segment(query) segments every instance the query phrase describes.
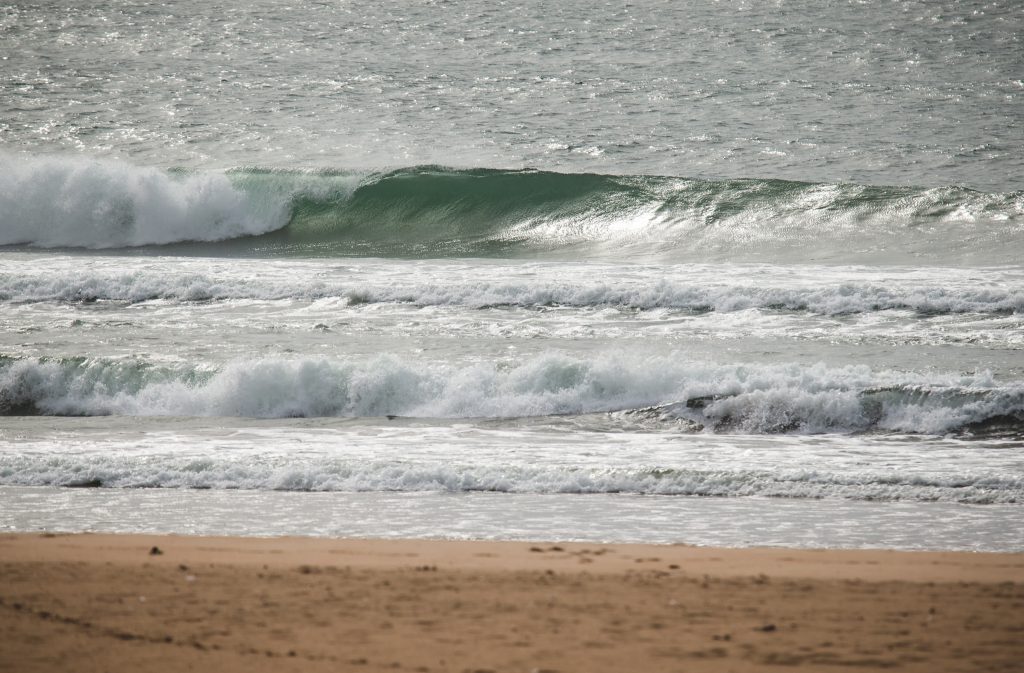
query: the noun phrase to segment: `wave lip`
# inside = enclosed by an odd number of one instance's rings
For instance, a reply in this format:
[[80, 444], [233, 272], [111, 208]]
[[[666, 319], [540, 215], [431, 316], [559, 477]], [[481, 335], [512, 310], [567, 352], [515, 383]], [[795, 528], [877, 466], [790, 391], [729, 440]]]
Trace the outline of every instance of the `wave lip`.
[[676, 177], [569, 174], [530, 170], [467, 169], [421, 166], [380, 173], [246, 169], [197, 172], [169, 171], [87, 159], [11, 157], [0, 181], [0, 245], [99, 248], [194, 243], [207, 254], [416, 257], [533, 256], [579, 254], [610, 257], [633, 256], [674, 260], [794, 258], [828, 260], [966, 259], [987, 264], [1011, 264], [1020, 261], [1006, 248], [1024, 232], [1024, 193], [986, 194], [959, 187], [923, 188], [819, 184], [770, 180], [709, 180]]
[[486, 363], [464, 367], [403, 362], [390, 356], [363, 362], [341, 362], [315, 359], [239, 361], [217, 369], [89, 359], [43, 360], [32, 358], [0, 360], [0, 413], [10, 415], [64, 415], [211, 416], [268, 418], [333, 417], [510, 418], [602, 414], [629, 426], [747, 434], [884, 432], [930, 434], [989, 434], [1024, 437], [1024, 386], [1018, 383], [998, 384], [984, 373], [971, 376], [875, 372], [865, 366], [713, 365], [688, 362], [680, 357], [599, 356], [590, 361], [551, 353], [516, 363]]

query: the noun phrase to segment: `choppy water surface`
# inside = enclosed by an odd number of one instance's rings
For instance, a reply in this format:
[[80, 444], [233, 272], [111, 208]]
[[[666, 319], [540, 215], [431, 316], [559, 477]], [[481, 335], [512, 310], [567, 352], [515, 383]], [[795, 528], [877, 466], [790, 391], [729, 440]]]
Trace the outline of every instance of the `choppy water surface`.
[[33, 152], [83, 152], [91, 156], [119, 156], [150, 166], [272, 166], [361, 169], [425, 164], [696, 177], [763, 178], [935, 187], [956, 184], [997, 192], [1021, 190], [1024, 149], [1021, 112], [1024, 8], [1015, 1], [861, 3], [845, 1], [729, 4], [660, 0], [580, 5], [527, 1], [294, 3], [272, 0], [238, 3], [203, 2], [145, 3], [106, 1], [13, 3], [0, 12], [5, 49], [0, 108], [8, 148]]
[[728, 544], [1022, 550], [1024, 481], [1024, 227], [1021, 10], [1015, 3], [788, 4], [770, 8], [651, 2], [583, 8], [536, 3], [288, 4], [269, 1], [227, 5], [20, 2], [0, 10], [5, 51], [0, 86], [0, 525], [10, 530], [65, 529], [203, 533], [585, 539]]

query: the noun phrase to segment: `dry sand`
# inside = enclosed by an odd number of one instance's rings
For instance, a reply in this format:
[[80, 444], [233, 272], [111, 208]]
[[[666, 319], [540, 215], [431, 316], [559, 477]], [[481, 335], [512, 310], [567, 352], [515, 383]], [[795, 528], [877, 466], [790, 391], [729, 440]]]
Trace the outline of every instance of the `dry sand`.
[[211, 538], [93, 535], [0, 535], [0, 671], [199, 671], [232, 672], [398, 671], [603, 672], [832, 670], [837, 671], [1024, 671], [1024, 555], [763, 549], [717, 549], [670, 546], [469, 542]]

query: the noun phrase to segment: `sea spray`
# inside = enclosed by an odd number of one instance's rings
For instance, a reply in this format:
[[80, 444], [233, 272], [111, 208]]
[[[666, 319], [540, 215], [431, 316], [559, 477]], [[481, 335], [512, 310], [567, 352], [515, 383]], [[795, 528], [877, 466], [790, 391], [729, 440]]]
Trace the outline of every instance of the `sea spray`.
[[499, 362], [462, 366], [407, 362], [391, 356], [349, 362], [318, 359], [272, 359], [232, 362], [218, 369], [162, 366], [135, 362], [75, 359], [62, 360], [8, 359], [0, 361], [0, 411], [10, 414], [79, 415], [298, 417], [342, 417], [505, 418], [618, 413], [623, 424], [712, 432], [741, 432], [746, 434], [884, 432], [936, 434], [981, 432], [993, 423], [1001, 433], [1024, 433], [1024, 387], [1017, 383], [997, 383], [988, 374], [962, 375], [874, 371], [864, 366], [828, 367], [824, 365], [719, 365], [691, 362], [681, 355], [643, 358], [623, 354], [596, 356], [587, 360], [550, 353], [518, 362]]
[[114, 248], [163, 244], [181, 241], [215, 241], [261, 234], [284, 226], [289, 215], [288, 195], [239, 191], [225, 173], [218, 171], [185, 172], [135, 166], [117, 161], [79, 158], [2, 156], [5, 168], [0, 174], [0, 245], [24, 244], [42, 247]]
[[807, 183], [775, 180], [709, 180], [683, 177], [577, 174], [522, 170], [467, 169], [421, 166], [385, 172], [303, 171], [250, 168], [221, 171], [170, 171], [118, 162], [62, 157], [6, 157], [8, 168], [0, 177], [0, 244], [103, 249], [186, 243], [195, 254], [414, 257], [566, 256], [586, 252], [589, 256], [688, 261], [707, 259], [833, 259], [841, 250], [843, 259], [887, 262], [904, 259], [1013, 263], [1005, 246], [1024, 232], [1024, 193], [981, 193], [960, 187], [922, 188]]

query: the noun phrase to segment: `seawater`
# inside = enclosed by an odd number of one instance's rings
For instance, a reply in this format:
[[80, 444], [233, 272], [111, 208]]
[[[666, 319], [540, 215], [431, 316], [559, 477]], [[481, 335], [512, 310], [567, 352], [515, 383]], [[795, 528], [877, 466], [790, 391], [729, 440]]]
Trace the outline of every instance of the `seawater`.
[[244, 5], [96, 3], [11, 5], [0, 13], [6, 51], [0, 81], [0, 522], [5, 529], [586, 540], [999, 550], [1024, 550], [1024, 265], [1021, 9], [1013, 3], [788, 4], [768, 10], [710, 3], [616, 3], [583, 9], [538, 3], [292, 4], [267, 0]]

